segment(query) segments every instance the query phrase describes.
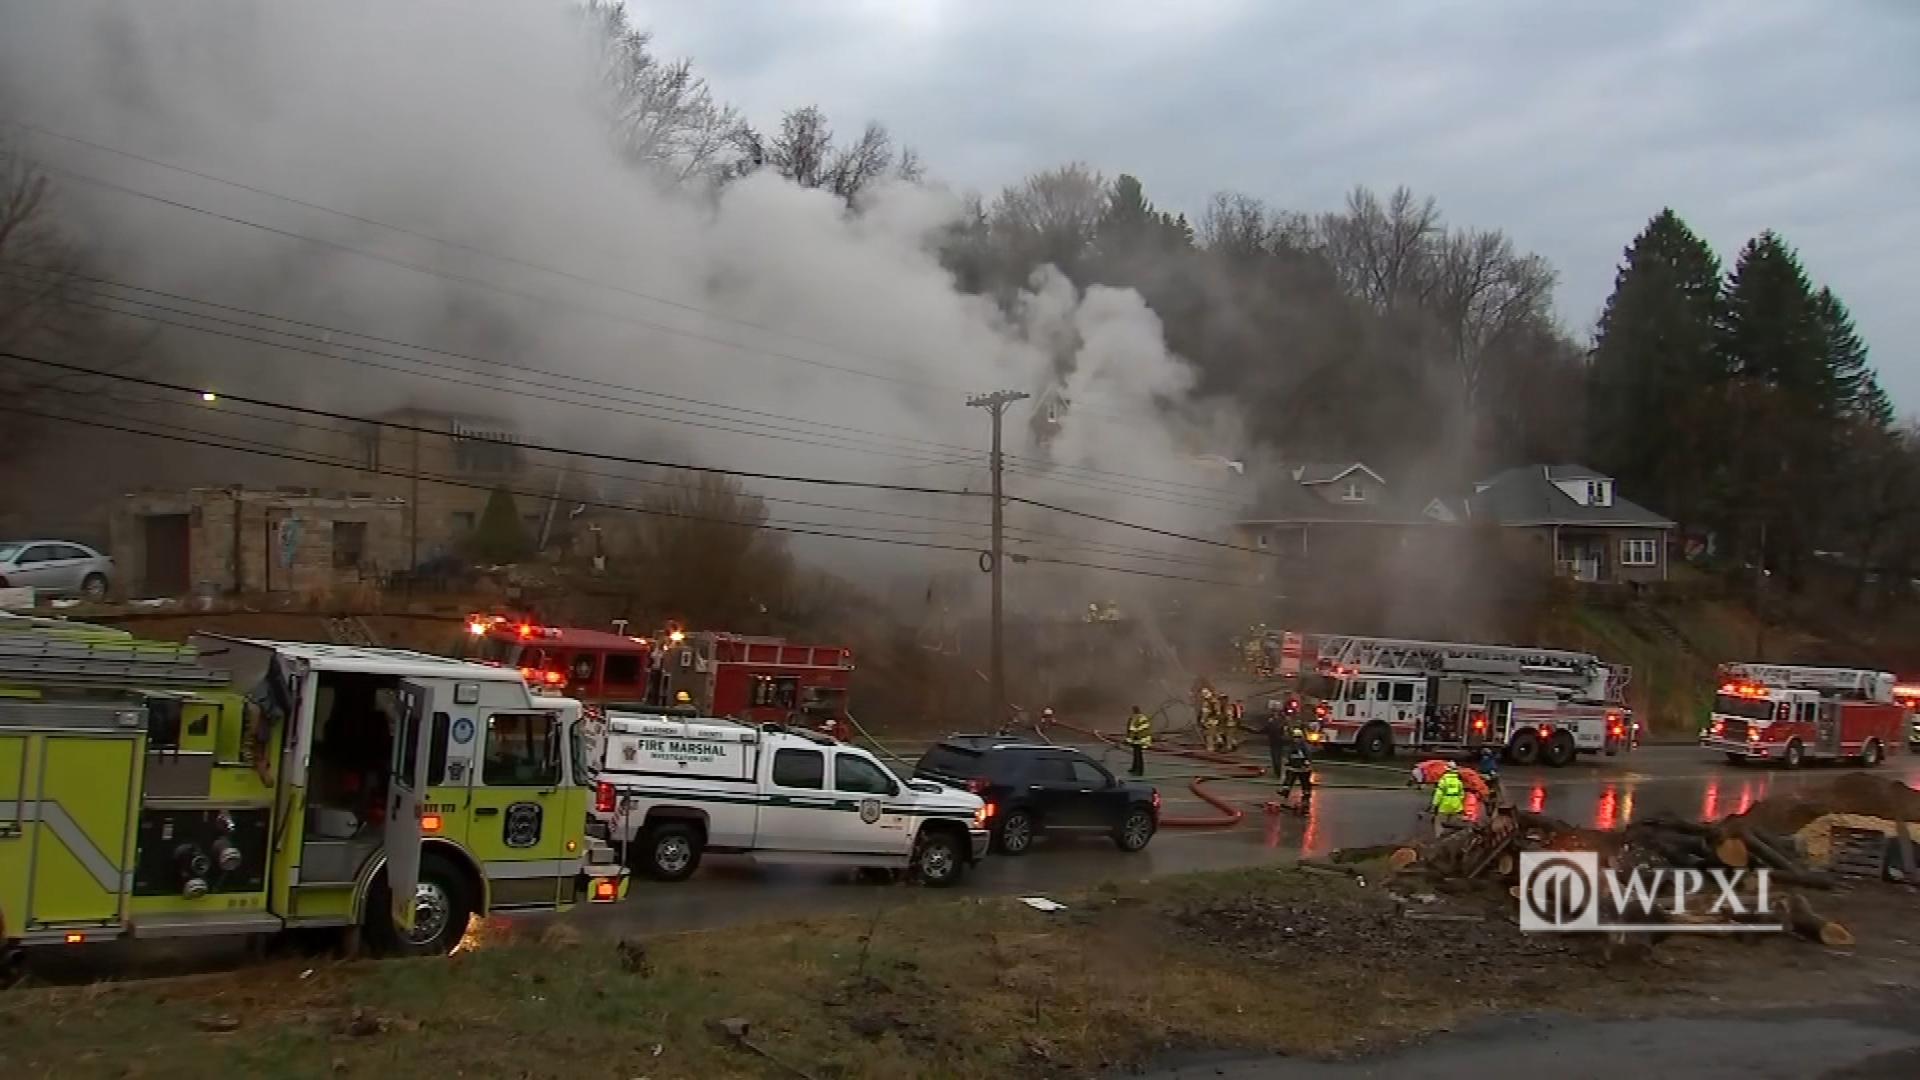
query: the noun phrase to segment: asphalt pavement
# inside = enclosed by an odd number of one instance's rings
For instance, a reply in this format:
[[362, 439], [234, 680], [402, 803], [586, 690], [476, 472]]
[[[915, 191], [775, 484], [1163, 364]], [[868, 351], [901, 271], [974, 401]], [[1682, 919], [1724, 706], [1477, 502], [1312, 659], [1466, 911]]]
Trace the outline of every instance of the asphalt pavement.
[[[1271, 781], [1212, 781], [1207, 787], [1246, 811], [1241, 824], [1218, 828], [1165, 828], [1142, 853], [1127, 855], [1103, 839], [1045, 840], [1021, 858], [990, 856], [953, 890], [904, 889], [860, 882], [851, 874], [809, 869], [761, 867], [744, 858], [710, 857], [695, 878], [677, 884], [636, 881], [627, 899], [618, 905], [581, 907], [563, 918], [590, 935], [646, 934], [721, 927], [766, 920], [872, 910], [877, 904], [914, 903], [957, 895], [1040, 895], [1116, 880], [1138, 880], [1176, 873], [1277, 863], [1345, 848], [1396, 842], [1412, 835], [1428, 795], [1405, 786], [1411, 759], [1366, 769], [1331, 758], [1316, 765], [1321, 785], [1308, 816], [1283, 815], [1271, 828], [1260, 806], [1274, 795]], [[1613, 828], [1656, 813], [1706, 820], [1741, 812], [1763, 798], [1825, 782], [1845, 768], [1812, 766], [1791, 773], [1775, 767], [1735, 766], [1695, 746], [1645, 746], [1613, 758], [1583, 758], [1567, 768], [1505, 768], [1501, 783], [1521, 807], [1597, 828]], [[1210, 815], [1215, 811], [1188, 792], [1188, 777], [1205, 765], [1155, 754], [1149, 776], [1162, 791], [1164, 815]], [[1879, 766], [1878, 773], [1920, 787], [1920, 757], [1901, 753]], [[889, 745], [904, 760], [917, 756], [918, 745]]]

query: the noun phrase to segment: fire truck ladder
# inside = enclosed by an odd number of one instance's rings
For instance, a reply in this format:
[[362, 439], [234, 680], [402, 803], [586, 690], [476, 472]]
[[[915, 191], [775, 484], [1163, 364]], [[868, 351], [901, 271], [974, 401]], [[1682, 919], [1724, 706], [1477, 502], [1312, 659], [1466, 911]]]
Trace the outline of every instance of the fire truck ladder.
[[1449, 660], [1510, 662], [1526, 668], [1577, 674], [1589, 671], [1600, 662], [1593, 655], [1560, 650], [1507, 646], [1447, 643], [1351, 636], [1322, 636], [1318, 655], [1340, 665], [1366, 669], [1438, 671]]
[[1449, 661], [1515, 664], [1521, 675], [1560, 676], [1584, 679], [1599, 669], [1607, 673], [1607, 700], [1624, 703], [1631, 678], [1630, 666], [1606, 664], [1590, 653], [1532, 647], [1438, 642], [1356, 636], [1324, 635], [1317, 638], [1319, 658], [1339, 665], [1364, 670], [1431, 672], [1444, 669]]
[[201, 666], [193, 646], [131, 640], [85, 640], [28, 634], [0, 634], [0, 686], [9, 685], [181, 689], [206, 689], [224, 687], [230, 682], [230, 673]]
[[1866, 669], [1851, 669], [1798, 665], [1779, 665], [1752, 663], [1732, 663], [1721, 666], [1723, 675], [1748, 679], [1760, 684], [1785, 689], [1798, 689], [1842, 693], [1869, 693], [1878, 680], [1892, 681], [1887, 674]]

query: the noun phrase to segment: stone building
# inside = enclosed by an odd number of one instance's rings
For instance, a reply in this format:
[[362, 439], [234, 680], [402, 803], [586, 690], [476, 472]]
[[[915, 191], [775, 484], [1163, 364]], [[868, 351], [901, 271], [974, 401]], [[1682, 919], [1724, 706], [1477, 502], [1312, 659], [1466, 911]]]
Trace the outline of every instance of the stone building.
[[387, 575], [408, 567], [407, 504], [403, 498], [369, 493], [325, 494], [306, 489], [255, 490], [233, 487], [128, 495], [111, 517], [112, 546], [125, 594], [135, 598], [219, 594], [285, 594], [306, 597], [340, 597], [381, 586]]

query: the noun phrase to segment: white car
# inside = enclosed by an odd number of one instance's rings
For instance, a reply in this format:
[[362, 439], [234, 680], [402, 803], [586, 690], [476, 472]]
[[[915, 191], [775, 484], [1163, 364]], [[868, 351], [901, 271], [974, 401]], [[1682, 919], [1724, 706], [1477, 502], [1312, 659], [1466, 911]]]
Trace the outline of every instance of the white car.
[[759, 862], [839, 866], [911, 872], [931, 887], [955, 884], [988, 850], [987, 808], [980, 796], [928, 781], [902, 780], [867, 751], [810, 731], [776, 725], [754, 727], [723, 719], [611, 712], [587, 740], [588, 766], [596, 781], [589, 830], [626, 853], [628, 864], [660, 881], [680, 881], [692, 875], [705, 852], [748, 855]]
[[113, 575], [113, 559], [87, 546], [64, 541], [30, 540], [24, 541], [0, 542], [0, 588], [31, 587], [37, 595], [75, 596], [95, 601], [105, 600]]

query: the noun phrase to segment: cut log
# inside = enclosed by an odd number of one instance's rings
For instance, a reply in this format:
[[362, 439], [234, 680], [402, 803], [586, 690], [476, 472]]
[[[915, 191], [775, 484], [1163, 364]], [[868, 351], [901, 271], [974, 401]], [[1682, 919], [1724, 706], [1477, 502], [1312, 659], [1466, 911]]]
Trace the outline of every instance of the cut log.
[[1777, 908], [1781, 919], [1793, 933], [1805, 939], [1831, 947], [1842, 947], [1854, 944], [1854, 937], [1842, 924], [1819, 915], [1802, 895], [1793, 892], [1778, 902]]
[[1497, 874], [1503, 878], [1511, 877], [1517, 869], [1517, 858], [1510, 852], [1501, 855], [1497, 861], [1495, 869]]
[[1750, 859], [1747, 844], [1740, 836], [1732, 834], [1723, 834], [1713, 841], [1713, 855], [1721, 865], [1731, 868], [1744, 868], [1749, 865]]
[[1389, 858], [1390, 864], [1397, 870], [1401, 870], [1413, 864], [1419, 860], [1419, 852], [1413, 847], [1402, 847], [1395, 850]]
[[1834, 883], [1830, 875], [1807, 869], [1798, 859], [1784, 853], [1757, 832], [1749, 830], [1743, 836], [1746, 848], [1752, 860], [1772, 870], [1774, 879], [1785, 884], [1811, 888], [1830, 889]]

